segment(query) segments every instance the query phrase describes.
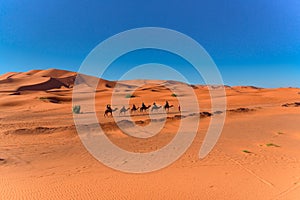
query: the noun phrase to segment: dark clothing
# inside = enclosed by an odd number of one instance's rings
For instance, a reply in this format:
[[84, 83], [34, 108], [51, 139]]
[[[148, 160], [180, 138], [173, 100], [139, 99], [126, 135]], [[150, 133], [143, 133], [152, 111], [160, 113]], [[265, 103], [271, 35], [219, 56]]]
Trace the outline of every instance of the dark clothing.
[[165, 106], [165, 107], [169, 107], [169, 104], [167, 100]]
[[106, 106], [108, 111], [112, 111], [112, 109], [110, 105], [109, 104]]

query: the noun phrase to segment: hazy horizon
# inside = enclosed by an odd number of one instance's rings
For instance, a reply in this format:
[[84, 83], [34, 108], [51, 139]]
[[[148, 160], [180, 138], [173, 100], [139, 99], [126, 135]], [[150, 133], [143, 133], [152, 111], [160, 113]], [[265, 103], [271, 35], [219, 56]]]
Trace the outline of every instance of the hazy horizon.
[[[122, 79], [118, 80], [114, 79], [109, 79], [101, 78], [108, 81], [121, 81], [119, 82], [125, 81], [123, 82], [130, 81], [171, 81], [180, 82], [191, 85], [208, 85], [210, 84], [200, 83], [190, 83], [187, 81], [183, 80], [165, 79], [153, 79], [147, 78], [139, 79], [141, 78], [126, 79]], [[224, 84], [224, 86], [235, 87], [241, 86], [242, 87], [249, 87], [266, 88], [271, 88], [269, 89], [276, 88], [299, 88], [300, 90], [300, 87], [286, 86], [288, 87], [265, 87], [258, 85], [232, 85]], [[52, 70], [50, 69], [57, 70], [63, 70], [72, 72], [76, 72], [77, 73], [76, 71], [71, 71], [67, 69], [49, 68], [45, 69], [33, 69], [26, 71], [9, 71], [2, 74], [0, 74], [0, 76], [5, 74], [8, 73], [24, 73], [28, 72], [32, 70]], [[94, 75], [89, 75], [92, 76]], [[94, 77], [96, 77], [95, 75]]]

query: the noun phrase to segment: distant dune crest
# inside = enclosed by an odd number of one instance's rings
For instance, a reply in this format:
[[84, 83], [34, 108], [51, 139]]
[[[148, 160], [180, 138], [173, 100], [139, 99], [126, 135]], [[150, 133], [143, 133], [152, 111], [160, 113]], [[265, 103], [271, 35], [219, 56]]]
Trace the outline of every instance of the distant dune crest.
[[[97, 81], [98, 83], [97, 90], [106, 89], [110, 89], [116, 87], [116, 84], [121, 87], [130, 89], [138, 87], [138, 85], [146, 85], [154, 91], [160, 89], [158, 85], [170, 86], [171, 85], [180, 85], [184, 84], [188, 85], [194, 89], [217, 89], [221, 88], [230, 89], [234, 90], [238, 92], [241, 91], [250, 90], [255, 91], [265, 89], [260, 87], [250, 86], [236, 86], [232, 87], [227, 85], [221, 86], [207, 85], [190, 85], [186, 83], [181, 82], [172, 80], [132, 80], [110, 81], [92, 76], [82, 75], [82, 79], [78, 78], [78, 73], [64, 70], [56, 69], [49, 69], [45, 70], [31, 70], [27, 72], [9, 72], [0, 76], [0, 92], [11, 92], [34, 91], [45, 91], [55, 89], [60, 89], [73, 88], [76, 78], [78, 82], [83, 81], [88, 85], [93, 85], [93, 82]], [[150, 86], [155, 86], [153, 88]]]

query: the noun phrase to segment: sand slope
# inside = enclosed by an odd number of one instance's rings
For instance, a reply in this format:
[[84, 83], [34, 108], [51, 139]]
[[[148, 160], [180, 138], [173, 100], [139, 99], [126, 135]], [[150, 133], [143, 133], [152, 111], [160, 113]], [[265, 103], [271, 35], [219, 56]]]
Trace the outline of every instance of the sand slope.
[[[72, 112], [72, 90], [77, 73], [60, 70], [51, 69], [47, 70], [34, 70], [23, 73], [10, 73], [0, 76], [0, 193], [0, 199], [232, 199], [285, 199], [294, 200], [300, 198], [300, 109], [295, 102], [300, 102], [299, 88], [287, 88], [269, 89], [246, 86], [226, 87], [228, 105], [226, 122], [220, 139], [211, 153], [201, 161], [197, 156], [210, 120], [210, 115], [202, 114], [197, 135], [192, 145], [182, 157], [167, 168], [147, 174], [127, 174], [110, 169], [99, 162], [89, 154], [82, 144], [76, 132]], [[105, 105], [109, 102], [116, 83], [112, 81], [100, 80], [96, 92], [96, 110], [99, 121], [112, 142], [124, 149], [135, 152], [148, 152], [158, 150], [172, 140], [181, 121], [177, 107], [178, 101], [169, 88], [177, 88], [181, 93], [176, 95], [185, 95], [182, 83], [170, 81], [122, 81], [117, 93], [122, 98], [132, 91], [135, 97], [130, 99], [130, 103], [140, 105], [142, 101], [147, 105], [151, 105], [154, 101], [161, 106], [166, 99], [174, 106], [168, 115], [167, 122], [160, 133], [147, 139], [141, 139], [130, 137], [119, 130], [112, 118], [103, 117]], [[201, 112], [211, 112], [209, 94], [206, 86], [192, 86], [197, 95]], [[149, 115], [136, 113], [132, 117], [133, 121], [141, 126], [149, 124]], [[117, 110], [114, 114], [119, 120], [123, 119]], [[183, 120], [192, 121], [194, 117], [186, 116]], [[83, 110], [82, 116], [89, 115]], [[114, 107], [122, 107], [115, 103]]]

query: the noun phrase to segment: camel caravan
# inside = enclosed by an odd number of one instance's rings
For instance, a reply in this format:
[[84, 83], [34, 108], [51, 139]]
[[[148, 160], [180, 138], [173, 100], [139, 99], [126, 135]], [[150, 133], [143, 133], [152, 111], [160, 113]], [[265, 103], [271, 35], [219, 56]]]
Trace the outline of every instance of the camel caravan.
[[[109, 103], [106, 107], [106, 109], [104, 113], [104, 117], [108, 117], [113, 115], [112, 114], [116, 111], [119, 110], [119, 115], [125, 115], [129, 110], [130, 112], [130, 114], [136, 114], [137, 112], [142, 113], [144, 113], [148, 111], [154, 112], [158, 112], [159, 110], [163, 108], [165, 111], [169, 112], [169, 109], [174, 107], [173, 105], [169, 105], [169, 103], [167, 100], [164, 106], [157, 106], [155, 102], [153, 103], [152, 108], [151, 105], [146, 106], [143, 101], [141, 107], [136, 107], [135, 103], [134, 105], [133, 103], [132, 108], [125, 108], [125, 106], [123, 106], [120, 110], [117, 108], [112, 109], [111, 105]], [[180, 113], [180, 106], [178, 106], [178, 110]], [[149, 109], [151, 108], [151, 110]]]

